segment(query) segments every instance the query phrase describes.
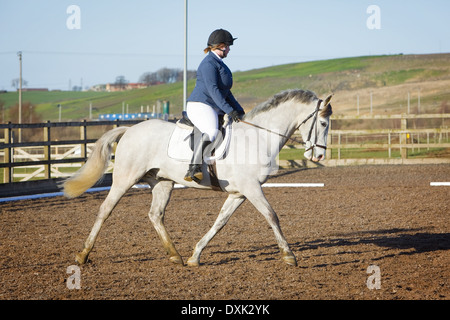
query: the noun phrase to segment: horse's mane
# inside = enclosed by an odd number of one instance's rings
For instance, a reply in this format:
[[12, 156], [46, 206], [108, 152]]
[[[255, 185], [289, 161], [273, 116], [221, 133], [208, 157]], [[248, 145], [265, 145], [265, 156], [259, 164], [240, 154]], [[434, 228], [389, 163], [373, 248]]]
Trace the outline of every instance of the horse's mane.
[[280, 104], [290, 100], [296, 100], [302, 103], [310, 103], [318, 99], [315, 93], [311, 91], [298, 89], [292, 89], [290, 90], [286, 90], [274, 95], [274, 96], [265, 102], [257, 106], [245, 115], [245, 119], [251, 119], [255, 116], [261, 113], [266, 112], [275, 108], [279, 106]]

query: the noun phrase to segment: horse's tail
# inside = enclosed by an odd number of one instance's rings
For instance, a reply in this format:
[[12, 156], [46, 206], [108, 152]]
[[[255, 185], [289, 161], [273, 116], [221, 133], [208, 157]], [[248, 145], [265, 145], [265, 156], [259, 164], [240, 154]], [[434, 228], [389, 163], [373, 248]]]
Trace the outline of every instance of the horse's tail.
[[67, 180], [64, 184], [64, 195], [69, 198], [74, 198], [79, 196], [96, 183], [103, 175], [108, 166], [113, 147], [114, 142], [118, 141], [128, 128], [129, 127], [118, 127], [107, 132], [96, 142], [94, 149], [90, 157], [84, 165], [76, 172], [74, 176]]

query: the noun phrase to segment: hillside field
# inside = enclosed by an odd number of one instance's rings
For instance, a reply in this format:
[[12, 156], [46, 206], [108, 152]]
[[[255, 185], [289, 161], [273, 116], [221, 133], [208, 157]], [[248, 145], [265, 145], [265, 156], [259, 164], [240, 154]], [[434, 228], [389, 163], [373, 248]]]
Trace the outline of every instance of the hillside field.
[[[234, 82], [233, 93], [247, 111], [279, 92], [287, 89], [298, 88], [311, 90], [322, 96], [334, 92], [333, 105], [335, 114], [356, 114], [359, 96], [359, 113], [366, 113], [370, 111], [370, 95], [372, 94], [373, 113], [407, 113], [408, 93], [410, 97], [410, 113], [432, 113], [450, 112], [450, 54], [432, 54], [430, 55], [395, 55], [356, 57], [288, 64], [234, 73]], [[58, 120], [58, 104], [62, 104], [62, 120], [66, 121], [88, 119], [89, 115], [89, 106], [92, 102], [92, 118], [96, 120], [101, 113], [121, 113], [123, 104], [127, 105], [130, 113], [141, 111], [141, 105], [146, 111], [148, 105], [151, 111], [158, 100], [170, 102], [170, 114], [178, 117], [182, 110], [183, 84], [180, 82], [123, 92], [97, 92], [89, 91], [81, 92], [61, 91], [39, 92], [23, 92], [23, 102], [29, 101], [43, 120]], [[18, 92], [0, 93], [0, 105], [3, 104], [4, 112], [3, 122], [8, 121], [8, 109], [18, 102]], [[188, 94], [195, 87], [195, 79], [188, 82]]]

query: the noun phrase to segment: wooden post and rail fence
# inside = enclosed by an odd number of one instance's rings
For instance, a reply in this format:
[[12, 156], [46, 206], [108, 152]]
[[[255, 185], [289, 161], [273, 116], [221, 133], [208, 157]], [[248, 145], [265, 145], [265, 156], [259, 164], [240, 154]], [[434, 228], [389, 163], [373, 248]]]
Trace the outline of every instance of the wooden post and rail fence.
[[[407, 151], [446, 149], [450, 149], [449, 126], [445, 124], [446, 119], [450, 119], [450, 114], [412, 114], [378, 115], [369, 114], [360, 116], [350, 115], [333, 115], [331, 119], [326, 158], [321, 164], [328, 166], [374, 164], [425, 164], [450, 163], [450, 151], [443, 157], [430, 156], [426, 154], [420, 157], [410, 157]], [[389, 120], [400, 121], [400, 128], [366, 129], [345, 130], [333, 129], [333, 124], [337, 121], [355, 121], [376, 120], [385, 121]], [[362, 156], [355, 158], [343, 155], [343, 151], [351, 149], [365, 152], [370, 149], [385, 151], [384, 155], [375, 158]], [[431, 120], [440, 119], [441, 125], [430, 128], [411, 128], [410, 123], [419, 120]], [[308, 165], [314, 166], [316, 165], [301, 159], [279, 160], [279, 165], [283, 167], [296, 167]], [[303, 154], [301, 145], [288, 145], [283, 148], [294, 149], [299, 149], [299, 155]], [[399, 155], [393, 156], [393, 150], [399, 150]], [[347, 140], [360, 140], [352, 143]]]
[[[408, 159], [408, 150], [450, 149], [449, 128], [445, 121], [450, 118], [450, 114], [403, 114], [401, 115], [363, 115], [359, 116], [333, 115], [328, 140], [327, 160], [323, 161], [321, 165], [330, 166], [356, 164], [396, 164], [419, 163], [450, 163], [449, 151], [443, 157], [425, 156], [414, 159]], [[95, 128], [102, 133], [114, 127], [124, 125], [132, 125], [143, 120], [108, 121], [52, 122], [33, 124], [0, 124], [0, 177], [0, 198], [2, 192], [1, 185], [11, 185], [17, 183], [34, 180], [47, 180], [66, 177], [70, 175], [86, 161], [90, 153], [90, 149], [99, 136], [95, 138], [88, 136], [88, 128]], [[391, 120], [400, 121], [400, 128], [391, 128], [364, 130], [349, 130], [333, 129], [334, 121], [352, 121], [354, 120]], [[299, 149], [291, 159], [279, 160], [279, 166], [284, 167], [294, 167], [316, 165], [303, 159], [303, 149], [301, 145], [286, 145], [285, 149]], [[368, 150], [369, 149], [384, 150], [386, 155], [376, 159], [364, 157], [353, 158], [343, 155], [344, 151], [350, 149]], [[42, 130], [40, 135], [42, 140], [34, 142], [15, 142], [14, 133], [26, 129]], [[441, 119], [440, 125], [436, 128], [410, 128], [408, 122], [415, 119]], [[60, 140], [56, 135], [52, 133], [55, 128], [70, 128], [78, 128], [79, 135], [76, 139]], [[397, 150], [396, 157], [393, 156], [393, 150]]]
[[[47, 179], [58, 178], [70, 175], [72, 172], [63, 172], [59, 170], [61, 168], [74, 166], [79, 167], [86, 161], [89, 154], [89, 147], [95, 143], [97, 138], [88, 137], [88, 128], [103, 128], [104, 132], [115, 127], [123, 125], [130, 125], [138, 123], [143, 120], [117, 120], [115, 121], [100, 121], [90, 122], [86, 121], [76, 122], [53, 122], [30, 124], [0, 124], [0, 128], [3, 132], [3, 141], [0, 145], [0, 164], [0, 168], [3, 168], [3, 183], [10, 183], [27, 181], [33, 178], [40, 178]], [[14, 133], [26, 129], [42, 129], [42, 140], [34, 142], [15, 142]], [[76, 139], [64, 140], [60, 140], [51, 132], [56, 128], [74, 128], [78, 128], [79, 134]], [[23, 173], [21, 169], [35, 169], [30, 173]]]

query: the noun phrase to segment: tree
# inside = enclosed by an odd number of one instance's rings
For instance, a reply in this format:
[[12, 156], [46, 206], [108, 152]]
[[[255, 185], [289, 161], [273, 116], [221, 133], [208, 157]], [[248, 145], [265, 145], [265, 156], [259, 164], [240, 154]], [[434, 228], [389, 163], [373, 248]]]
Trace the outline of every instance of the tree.
[[[22, 104], [22, 115], [23, 123], [38, 123], [42, 122], [40, 115], [36, 112], [36, 108], [28, 101], [27, 101]], [[18, 123], [19, 117], [19, 104], [17, 103], [9, 109], [9, 121], [13, 122], [14, 123]]]
[[127, 80], [126, 80], [125, 76], [121, 75], [116, 77], [115, 84], [120, 86], [121, 89], [125, 89], [126, 85], [130, 82]]
[[151, 72], [147, 72], [143, 74], [142, 74], [140, 78], [139, 77], [139, 82], [144, 83], [145, 83], [148, 85], [154, 85], [159, 83], [157, 73]]
[[[196, 77], [196, 71], [192, 70], [187, 70], [187, 80], [195, 79]], [[180, 73], [179, 71], [177, 78], [177, 82], [179, 82], [183, 81], [184, 77], [184, 75], [182, 71]]]
[[[179, 69], [162, 68], [155, 72], [147, 72], [141, 75], [139, 82], [145, 83], [149, 85], [154, 85], [160, 83], [172, 83], [179, 82], [183, 81], [183, 70]], [[187, 73], [187, 80], [195, 79], [196, 75], [196, 71], [188, 70]]]
[[176, 75], [177, 71], [176, 69], [162, 68], [157, 71], [157, 74], [160, 81], [164, 83], [172, 83], [176, 81]]
[[[20, 85], [20, 79], [18, 78], [14, 79], [13, 79], [11, 83], [11, 86], [16, 89], [19, 89]], [[22, 86], [27, 86], [28, 84], [28, 82], [26, 80], [22, 79]]]

